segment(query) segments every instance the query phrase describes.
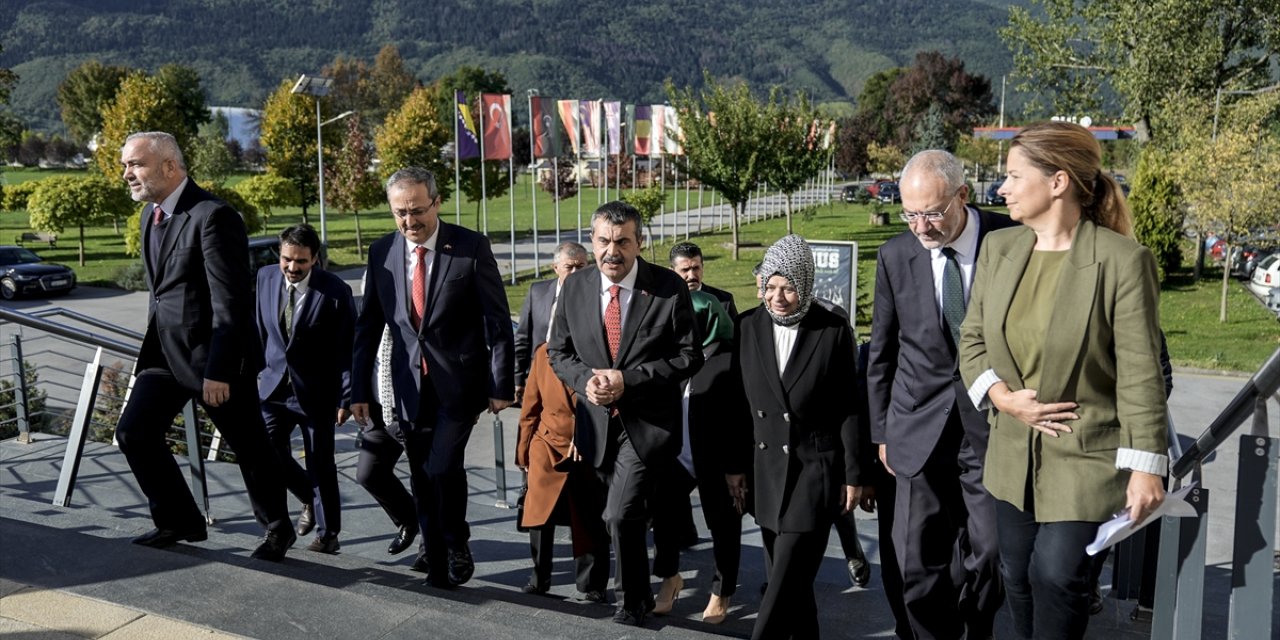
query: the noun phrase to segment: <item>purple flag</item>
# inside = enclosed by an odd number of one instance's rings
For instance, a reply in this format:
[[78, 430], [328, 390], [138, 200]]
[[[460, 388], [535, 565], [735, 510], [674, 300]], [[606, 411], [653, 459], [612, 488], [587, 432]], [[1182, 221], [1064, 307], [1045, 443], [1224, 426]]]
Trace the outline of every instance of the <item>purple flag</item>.
[[455, 126], [456, 140], [456, 152], [458, 159], [480, 158], [479, 142], [475, 125], [463, 91], [457, 91], [455, 103], [456, 122]]

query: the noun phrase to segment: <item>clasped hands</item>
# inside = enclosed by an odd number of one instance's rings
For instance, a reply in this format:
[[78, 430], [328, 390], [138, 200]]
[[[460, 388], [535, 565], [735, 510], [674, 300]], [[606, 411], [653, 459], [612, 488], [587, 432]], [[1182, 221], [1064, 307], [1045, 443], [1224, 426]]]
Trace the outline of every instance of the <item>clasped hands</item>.
[[598, 406], [606, 406], [616, 403], [623, 394], [625, 385], [621, 371], [616, 369], [592, 369], [592, 376], [585, 385], [586, 398], [591, 403]]

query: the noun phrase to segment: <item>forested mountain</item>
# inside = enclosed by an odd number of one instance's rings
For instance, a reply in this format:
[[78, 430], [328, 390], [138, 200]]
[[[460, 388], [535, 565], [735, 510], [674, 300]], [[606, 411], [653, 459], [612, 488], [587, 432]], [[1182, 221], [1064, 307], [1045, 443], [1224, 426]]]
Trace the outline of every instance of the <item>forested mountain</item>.
[[853, 102], [867, 76], [887, 67], [908, 65], [916, 51], [935, 50], [964, 59], [969, 69], [996, 79], [1010, 68], [1010, 53], [995, 33], [1006, 21], [1005, 3], [991, 0], [659, 0], [641, 3], [586, 0], [2, 0], [0, 12], [0, 63], [21, 75], [13, 97], [13, 110], [30, 128], [51, 131], [61, 128], [54, 92], [68, 71], [89, 59], [153, 70], [171, 61], [197, 69], [211, 104], [258, 107], [282, 78], [315, 72], [339, 54], [369, 59], [386, 43], [397, 45], [409, 68], [425, 83], [466, 63], [503, 71], [518, 96], [531, 87], [548, 96], [661, 102], [663, 80], [669, 78], [679, 85], [700, 83], [703, 68], [717, 76], [743, 78], [759, 89], [775, 84], [808, 91], [820, 102]]

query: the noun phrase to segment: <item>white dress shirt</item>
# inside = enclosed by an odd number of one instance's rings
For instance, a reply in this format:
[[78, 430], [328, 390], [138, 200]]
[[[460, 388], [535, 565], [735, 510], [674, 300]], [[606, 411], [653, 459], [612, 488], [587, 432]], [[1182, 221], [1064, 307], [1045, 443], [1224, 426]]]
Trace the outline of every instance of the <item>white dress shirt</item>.
[[[980, 220], [976, 210], [966, 206], [967, 221], [964, 228], [959, 236], [946, 246], [952, 248], [961, 270], [965, 302], [968, 303], [976, 264]], [[941, 247], [930, 250], [932, 272], [935, 289], [935, 298], [941, 319], [943, 278], [945, 266], [947, 261]]]
[[426, 281], [424, 285], [425, 299], [430, 300], [430, 284], [439, 229], [438, 223], [436, 229], [428, 239], [420, 245], [405, 239], [406, 249], [406, 289], [405, 293], [408, 307], [412, 315], [412, 294], [417, 262], [416, 246], [424, 246], [427, 250], [424, 257], [426, 264]]
[[776, 355], [778, 363], [778, 369], [780, 376], [784, 373], [798, 333], [798, 324], [790, 326], [783, 326], [773, 323], [773, 332], [775, 341]]

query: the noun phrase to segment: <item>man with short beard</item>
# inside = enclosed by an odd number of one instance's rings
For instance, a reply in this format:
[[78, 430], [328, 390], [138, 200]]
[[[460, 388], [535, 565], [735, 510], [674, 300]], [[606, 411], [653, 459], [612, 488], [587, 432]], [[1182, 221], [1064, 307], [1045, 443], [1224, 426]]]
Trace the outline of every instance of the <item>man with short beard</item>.
[[234, 452], [257, 520], [267, 533], [251, 557], [279, 562], [296, 539], [286, 508], [285, 491], [259, 408], [255, 377], [264, 364], [262, 350], [254, 329], [247, 235], [241, 214], [188, 179], [182, 155], [173, 136], [162, 131], [129, 135], [121, 150], [123, 176], [135, 201], [146, 203], [141, 220], [142, 254], [150, 297], [147, 328], [135, 368], [136, 380], [116, 430], [117, 441], [147, 499], [156, 528], [132, 542], [155, 548], [208, 539], [206, 523], [164, 438], [182, 406], [195, 397]]

